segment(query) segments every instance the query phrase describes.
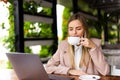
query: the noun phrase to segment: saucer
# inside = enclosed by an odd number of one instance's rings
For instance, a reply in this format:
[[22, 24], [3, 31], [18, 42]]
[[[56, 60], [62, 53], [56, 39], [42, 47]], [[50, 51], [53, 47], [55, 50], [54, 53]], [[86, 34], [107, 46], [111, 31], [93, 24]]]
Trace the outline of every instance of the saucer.
[[78, 78], [81, 80], [99, 80], [100, 78], [100, 76], [96, 75], [82, 75]]

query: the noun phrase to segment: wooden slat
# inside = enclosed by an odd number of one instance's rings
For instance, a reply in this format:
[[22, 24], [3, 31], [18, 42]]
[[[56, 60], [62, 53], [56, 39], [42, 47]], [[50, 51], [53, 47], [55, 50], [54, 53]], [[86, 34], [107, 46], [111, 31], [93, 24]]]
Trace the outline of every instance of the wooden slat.
[[53, 19], [51, 18], [50, 18], [39, 16], [32, 15], [24, 14], [24, 21], [37, 22], [41, 22], [51, 24], [49, 23], [53, 23]]
[[52, 8], [52, 3], [48, 2], [43, 0], [41, 3], [41, 6], [45, 7]]
[[53, 44], [53, 40], [34, 40], [30, 41], [24, 41], [25, 46], [29, 46], [40, 45], [49, 45]]

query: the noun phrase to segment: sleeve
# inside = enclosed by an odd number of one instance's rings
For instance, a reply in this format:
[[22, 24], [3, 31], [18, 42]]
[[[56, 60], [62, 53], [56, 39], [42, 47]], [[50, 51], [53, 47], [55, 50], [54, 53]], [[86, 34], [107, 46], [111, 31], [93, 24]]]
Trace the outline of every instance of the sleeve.
[[[96, 43], [94, 43], [98, 46], [94, 49], [90, 50], [90, 55], [94, 64], [95, 67], [100, 74], [105, 75], [109, 74], [109, 69], [110, 71], [109, 66], [107, 62], [103, 53], [102, 54], [101, 41], [97, 41], [97, 45]], [[94, 42], [95, 42], [95, 41], [94, 40]]]
[[63, 51], [62, 50], [62, 46], [63, 46], [61, 42], [58, 46], [58, 48], [56, 52], [48, 62], [45, 67], [45, 71], [46, 69], [47, 73], [52, 74], [50, 73], [63, 74], [67, 74], [67, 73], [70, 68], [65, 66], [66, 65], [62, 65], [60, 61], [60, 54], [61, 56]]

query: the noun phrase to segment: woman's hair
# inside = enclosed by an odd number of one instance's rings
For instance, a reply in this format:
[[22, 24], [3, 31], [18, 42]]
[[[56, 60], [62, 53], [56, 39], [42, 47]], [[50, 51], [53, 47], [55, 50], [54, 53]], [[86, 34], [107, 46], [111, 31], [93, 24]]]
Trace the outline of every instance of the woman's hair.
[[[79, 13], [75, 13], [77, 14], [73, 14], [70, 18], [68, 22], [68, 25], [71, 21], [75, 20], [79, 20], [82, 24], [82, 26], [84, 27], [85, 33], [84, 31], [84, 36], [82, 37], [87, 37], [88, 39], [89, 35], [87, 26], [86, 19], [87, 18], [83, 17], [85, 16]], [[87, 66], [90, 60], [91, 60], [90, 56], [88, 52], [89, 49], [88, 48], [83, 46], [82, 49], [82, 55], [80, 63], [80, 67], [85, 66]], [[72, 68], [75, 68], [74, 57], [74, 52], [73, 47], [74, 46], [70, 45], [69, 46], [70, 60]]]

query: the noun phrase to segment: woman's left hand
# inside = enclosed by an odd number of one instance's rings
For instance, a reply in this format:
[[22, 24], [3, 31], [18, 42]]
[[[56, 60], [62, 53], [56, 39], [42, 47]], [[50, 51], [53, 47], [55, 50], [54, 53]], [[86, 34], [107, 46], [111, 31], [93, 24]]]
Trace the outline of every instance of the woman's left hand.
[[80, 44], [86, 47], [91, 48], [91, 49], [96, 47], [95, 43], [91, 40], [87, 38], [81, 38], [80, 40]]

